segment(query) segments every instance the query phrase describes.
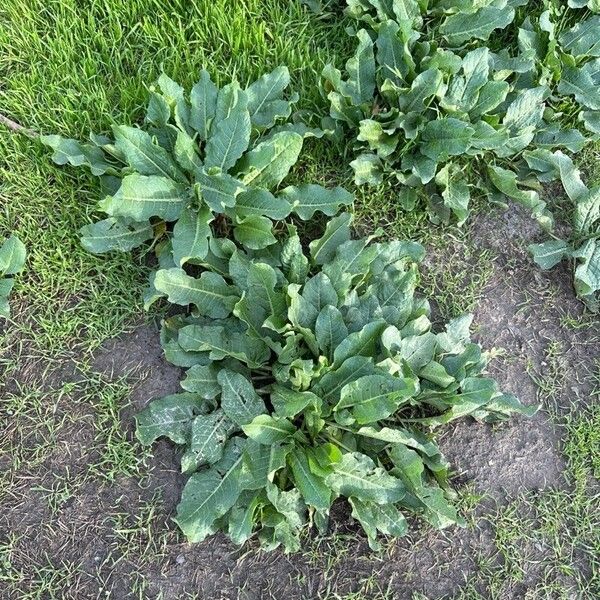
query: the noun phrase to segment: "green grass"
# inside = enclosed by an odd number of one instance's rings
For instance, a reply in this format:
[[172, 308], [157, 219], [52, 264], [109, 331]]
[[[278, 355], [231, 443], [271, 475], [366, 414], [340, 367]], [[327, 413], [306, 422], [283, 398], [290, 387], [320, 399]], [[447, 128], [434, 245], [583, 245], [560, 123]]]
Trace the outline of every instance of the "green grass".
[[600, 592], [600, 516], [598, 509], [600, 494], [598, 487], [600, 444], [600, 410], [597, 405], [598, 395], [598, 389], [593, 394], [596, 404], [589, 409], [567, 415], [560, 421], [565, 431], [563, 452], [567, 461], [566, 477], [569, 485], [568, 489], [551, 490], [539, 493], [524, 493], [507, 505], [485, 516], [493, 530], [495, 551], [492, 557], [479, 557], [478, 573], [457, 596], [457, 600], [500, 600], [508, 595], [509, 590], [527, 581], [527, 577], [536, 574], [536, 585], [528, 587], [524, 599], [548, 598], [569, 600], [573, 598], [589, 599], [596, 598]]

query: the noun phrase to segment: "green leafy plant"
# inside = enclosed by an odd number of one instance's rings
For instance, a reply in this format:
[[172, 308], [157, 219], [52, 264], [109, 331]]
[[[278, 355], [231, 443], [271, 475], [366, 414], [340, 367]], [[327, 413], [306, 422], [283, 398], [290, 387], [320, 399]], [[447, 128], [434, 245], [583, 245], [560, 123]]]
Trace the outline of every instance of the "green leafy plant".
[[4, 243], [0, 245], [0, 317], [10, 318], [9, 296], [14, 286], [14, 279], [12, 276], [17, 274], [24, 268], [26, 257], [26, 249], [23, 243], [15, 236], [10, 236]]
[[544, 269], [550, 269], [564, 259], [572, 259], [576, 264], [574, 275], [574, 286], [578, 294], [592, 310], [598, 311], [598, 294], [600, 290], [600, 186], [589, 189], [583, 182], [579, 171], [568, 156], [559, 151], [552, 153], [548, 151], [537, 151], [526, 154], [526, 159], [532, 168], [537, 170], [545, 181], [560, 180], [568, 196], [574, 207], [568, 235], [560, 236], [556, 235], [550, 240], [540, 244], [531, 245], [530, 250], [537, 264]]
[[305, 136], [323, 136], [323, 132], [283, 121], [291, 115], [291, 101], [282, 97], [290, 76], [280, 67], [243, 90], [235, 82], [218, 90], [205, 71], [187, 98], [182, 88], [163, 74], [151, 95], [144, 128], [114, 126], [114, 139], [93, 135], [89, 144], [50, 135], [43, 138], [59, 164], [86, 165], [109, 193], [99, 205], [109, 218], [82, 229], [82, 242], [92, 253], [131, 249], [152, 240], [159, 261], [145, 296], [147, 307], [160, 297], [188, 311], [165, 321], [160, 338], [168, 361], [186, 369], [182, 392], [152, 402], [137, 417], [137, 437], [146, 445], [163, 436], [184, 447], [181, 470], [189, 476], [177, 512], [177, 522], [190, 541], [200, 541], [220, 528], [239, 544], [256, 534], [265, 548], [299, 549], [299, 536], [308, 523], [325, 530], [331, 504], [339, 497], [347, 498], [372, 547], [377, 548], [377, 532], [401, 536], [406, 530], [405, 512], [418, 514], [438, 528], [460, 523], [448, 482], [448, 466], [428, 431], [464, 415], [492, 423], [514, 413], [533, 413], [482, 374], [490, 356], [469, 340], [470, 316], [451, 321], [443, 332], [433, 333], [427, 301], [415, 297], [422, 246], [409, 242], [378, 243], [373, 238], [351, 240], [351, 215], [344, 213], [329, 220], [324, 235], [303, 248], [295, 226], [287, 223], [287, 235], [272, 225], [291, 214], [306, 221], [319, 211], [330, 217], [353, 200], [348, 191], [306, 184], [278, 189], [297, 159]]
[[[163, 74], [158, 81], [158, 89], [152, 89], [143, 128], [120, 125], [113, 126], [113, 139], [91, 133], [89, 144], [55, 135], [43, 136], [41, 141], [54, 149], [53, 160], [58, 164], [84, 165], [101, 179], [106, 196], [98, 205], [108, 218], [82, 228], [83, 246], [95, 253], [130, 250], [153, 239], [161, 265], [181, 268], [186, 264], [204, 264], [215, 228], [227, 234], [231, 227], [234, 239], [249, 249], [262, 250], [275, 243], [272, 219], [280, 220], [293, 213], [302, 219], [309, 219], [317, 210], [332, 216], [341, 206], [352, 202], [352, 196], [341, 188], [329, 190], [317, 185], [290, 186], [280, 190], [280, 185], [296, 162], [306, 136], [323, 136], [322, 131], [287, 121], [297, 97], [286, 99], [284, 95], [290, 79], [287, 67], [279, 67], [242, 90], [236, 81], [218, 89], [205, 70], [187, 98], [183, 88]], [[148, 305], [161, 295], [160, 285], [156, 288], [153, 275], [146, 299]]]
[[330, 101], [330, 117], [354, 133], [356, 158], [351, 162], [357, 184], [377, 185], [390, 178], [399, 182], [398, 202], [409, 211], [421, 200], [426, 201], [434, 221], [455, 219], [461, 225], [468, 217], [473, 194], [503, 204], [505, 196], [527, 207], [546, 231], [553, 230], [554, 217], [539, 194], [545, 179], [527, 158], [526, 153], [568, 151], [575, 153], [600, 134], [600, 102], [597, 91], [600, 79], [600, 17], [580, 8], [598, 9], [597, 2], [569, 2], [569, 6], [550, 0], [541, 3], [524, 0], [436, 0], [347, 0], [349, 14], [367, 25], [355, 33], [358, 41], [356, 53], [347, 63], [345, 76], [331, 65], [325, 69], [323, 87]]
[[[532, 414], [534, 410], [498, 390], [495, 381], [482, 375], [490, 355], [469, 339], [470, 315], [451, 321], [441, 333], [432, 332], [427, 301], [415, 296], [422, 246], [409, 242], [376, 243], [372, 238], [351, 240], [349, 214], [342, 214], [330, 220], [322, 238], [312, 241], [306, 255], [293, 225], [288, 227], [288, 235], [260, 257], [239, 248], [231, 240], [215, 239], [220, 272], [187, 277], [186, 291], [165, 283], [182, 278], [180, 268], [157, 271], [171, 302], [191, 307], [191, 314], [172, 317], [163, 324], [162, 341], [168, 360], [187, 369], [180, 393], [154, 401], [138, 417], [137, 437], [146, 445], [163, 436], [183, 446], [182, 470], [189, 475], [175, 519], [190, 541], [197, 542], [220, 529], [239, 545], [255, 534], [266, 549], [282, 545], [289, 551], [300, 549], [299, 535], [309, 523], [325, 530], [330, 507], [337, 497], [347, 498], [372, 547], [377, 548], [377, 532], [400, 537], [406, 530], [405, 513], [415, 513], [438, 528], [461, 523], [448, 482], [448, 465], [427, 430], [468, 415], [492, 423], [513, 413]], [[203, 290], [210, 278], [210, 298]]]

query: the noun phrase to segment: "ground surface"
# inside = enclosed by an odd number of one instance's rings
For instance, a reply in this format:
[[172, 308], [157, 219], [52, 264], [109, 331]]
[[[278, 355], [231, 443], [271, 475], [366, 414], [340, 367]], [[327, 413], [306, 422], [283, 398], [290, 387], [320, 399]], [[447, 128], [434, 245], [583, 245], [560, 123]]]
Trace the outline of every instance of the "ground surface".
[[[262, 553], [252, 546], [239, 550], [219, 535], [195, 547], [186, 544], [170, 520], [183, 482], [174, 448], [161, 441], [148, 453], [133, 441], [133, 415], [151, 399], [177, 389], [180, 373], [163, 361], [157, 334], [160, 315], [143, 315], [139, 299], [145, 276], [144, 256], [91, 257], [78, 246], [77, 231], [88, 219], [98, 196], [94, 184], [85, 174], [55, 167], [39, 144], [0, 130], [0, 237], [15, 230], [29, 246], [28, 270], [18, 283], [13, 320], [0, 331], [0, 599], [162, 598], [249, 599], [481, 599], [594, 598], [600, 596], [600, 458], [600, 327], [573, 296], [567, 268], [541, 273], [531, 264], [524, 247], [539, 234], [529, 217], [513, 207], [506, 211], [483, 207], [465, 231], [431, 227], [422, 212], [407, 216], [399, 211], [389, 190], [360, 191], [355, 209], [360, 230], [382, 226], [389, 236], [415, 236], [428, 246], [422, 290], [435, 299], [439, 321], [472, 309], [477, 338], [486, 347], [500, 350], [491, 370], [504, 388], [544, 408], [531, 420], [516, 419], [495, 429], [465, 421], [441, 432], [442, 448], [455, 467], [459, 501], [468, 522], [467, 528], [436, 533], [413, 522], [410, 537], [387, 544], [381, 555], [373, 555], [342, 504], [336, 507], [330, 536], [308, 537], [301, 554]], [[343, 60], [342, 34], [287, 0], [209, 1], [165, 3], [151, 2], [91, 3], [7, 0], [0, 9], [0, 112], [39, 130], [83, 137], [89, 128], [104, 131], [111, 123], [133, 120], [144, 99], [144, 82], [152, 82], [161, 68], [187, 85], [204, 65], [225, 80], [235, 72], [242, 81], [281, 63], [289, 64], [307, 110], [323, 106], [313, 86], [326, 59]], [[338, 172], [334, 150], [312, 145], [297, 175], [345, 182], [348, 174]]]

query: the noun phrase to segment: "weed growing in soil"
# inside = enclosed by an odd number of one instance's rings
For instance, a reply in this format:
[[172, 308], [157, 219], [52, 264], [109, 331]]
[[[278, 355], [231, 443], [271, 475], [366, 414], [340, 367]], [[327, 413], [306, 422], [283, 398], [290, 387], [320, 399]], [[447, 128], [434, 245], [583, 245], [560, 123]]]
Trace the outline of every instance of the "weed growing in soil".
[[[294, 228], [271, 252], [269, 262], [259, 262], [230, 242], [223, 245], [222, 274], [230, 282], [213, 301], [214, 319], [197, 313], [167, 320], [162, 341], [169, 361], [189, 369], [181, 384], [186, 392], [154, 401], [137, 418], [139, 439], [147, 445], [164, 436], [183, 446], [182, 471], [191, 473], [175, 518], [190, 541], [200, 541], [219, 528], [240, 544], [255, 534], [268, 550], [281, 544], [289, 551], [300, 550], [300, 533], [308, 522], [326, 531], [330, 507], [337, 497], [349, 498], [353, 515], [366, 531], [371, 548], [378, 549], [377, 532], [399, 537], [408, 529], [402, 510], [417, 513], [438, 529], [463, 522], [449, 502], [454, 496], [448, 485], [448, 466], [435, 443], [418, 426], [436, 427], [467, 415], [491, 423], [515, 413], [533, 414], [512, 396], [500, 393], [494, 381], [481, 376], [489, 357], [469, 339], [470, 316], [452, 320], [441, 334], [432, 333], [427, 302], [413, 296], [418, 281], [416, 265], [424, 253], [418, 244], [402, 242], [372, 243], [370, 239], [351, 240], [347, 213], [330, 220], [323, 237], [310, 243], [310, 253], [306, 257]], [[191, 288], [177, 302], [203, 308], [202, 296]]]
[[305, 136], [321, 137], [324, 132], [288, 121], [292, 101], [283, 97], [289, 78], [286, 68], [279, 68], [242, 90], [235, 82], [218, 89], [205, 71], [191, 92], [189, 102], [183, 89], [164, 75], [151, 93], [145, 129], [114, 126], [114, 140], [92, 134], [91, 144], [49, 135], [41, 140], [53, 148], [57, 164], [86, 165], [111, 193], [99, 205], [110, 218], [82, 228], [82, 244], [92, 252], [127, 251], [151, 240], [159, 261], [145, 298], [147, 307], [163, 296], [172, 304], [187, 307], [192, 314], [169, 318], [161, 334], [167, 360], [188, 370], [182, 386], [186, 392], [154, 401], [138, 418], [138, 437], [146, 445], [163, 436], [186, 446], [181, 469], [191, 475], [178, 508], [177, 522], [191, 541], [200, 541], [220, 527], [241, 544], [256, 533], [265, 548], [300, 549], [300, 533], [308, 523], [325, 530], [331, 504], [339, 496], [348, 498], [374, 549], [378, 532], [399, 536], [408, 528], [400, 508], [418, 513], [437, 527], [460, 523], [448, 484], [448, 466], [435, 445], [418, 427], [433, 427], [466, 415], [493, 422], [515, 412], [532, 414], [513, 397], [499, 392], [494, 381], [481, 376], [488, 357], [469, 340], [469, 317], [451, 321], [444, 333], [432, 334], [427, 301], [413, 298], [422, 248], [411, 242], [372, 243], [372, 237], [353, 241], [347, 212], [330, 220], [322, 238], [311, 241], [306, 256], [295, 226], [288, 223], [286, 234], [274, 228], [271, 218], [281, 221], [292, 213], [306, 221], [318, 211], [330, 217], [353, 199], [342, 187], [331, 190], [310, 183], [278, 189], [297, 159]]
[[[399, 204], [408, 211], [425, 201], [433, 221], [467, 221], [472, 195], [503, 205], [505, 196], [525, 206], [554, 239], [530, 248], [538, 265], [547, 270], [568, 257], [576, 266], [574, 277], [576, 293], [594, 310], [598, 308], [597, 293], [600, 289], [600, 188], [587, 189], [565, 151], [576, 153], [600, 135], [600, 102], [598, 95], [600, 17], [597, 3], [545, 1], [542, 12], [537, 1], [520, 0], [444, 2], [348, 0], [346, 12], [362, 24], [355, 33], [358, 43], [355, 55], [346, 63], [346, 74], [330, 65], [323, 71], [323, 90], [330, 102], [330, 116], [355, 138], [353, 167], [357, 184], [379, 185], [390, 179], [399, 183], [396, 193]], [[553, 234], [555, 216], [540, 196], [542, 184], [561, 180], [571, 202], [570, 228], [566, 236]]]

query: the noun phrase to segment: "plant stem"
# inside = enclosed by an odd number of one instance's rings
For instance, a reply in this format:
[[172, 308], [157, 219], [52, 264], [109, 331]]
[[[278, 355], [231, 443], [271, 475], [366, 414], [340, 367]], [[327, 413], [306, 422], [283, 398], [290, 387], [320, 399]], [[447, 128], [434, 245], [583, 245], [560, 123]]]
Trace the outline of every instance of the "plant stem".
[[14, 121], [0, 113], [0, 122], [13, 132], [16, 133], [20, 133], [32, 138], [40, 137], [36, 131], [27, 128]]

